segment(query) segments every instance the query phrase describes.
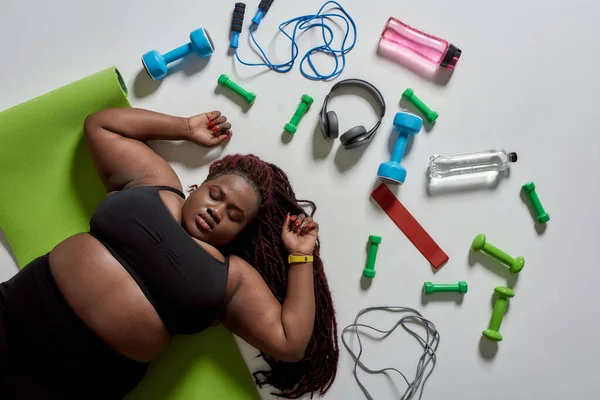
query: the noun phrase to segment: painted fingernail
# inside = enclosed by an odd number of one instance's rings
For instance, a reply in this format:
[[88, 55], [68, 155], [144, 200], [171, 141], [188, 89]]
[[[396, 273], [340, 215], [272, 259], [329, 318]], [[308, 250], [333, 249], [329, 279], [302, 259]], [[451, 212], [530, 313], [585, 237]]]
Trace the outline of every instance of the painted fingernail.
[[213, 121], [211, 120], [208, 124], [207, 126], [209, 129], [214, 127], [214, 125], [215, 125]]
[[293, 215], [291, 218], [291, 221], [295, 221], [296, 219], [295, 215], [294, 217]]
[[218, 131], [220, 129], [219, 126], [220, 125], [217, 125], [213, 127], [212, 130], [214, 132]]
[[301, 222], [300, 221], [296, 221], [296, 224], [295, 224], [297, 227], [300, 226]]
[[211, 123], [217, 118], [213, 115], [214, 116], [210, 117], [209, 122]]

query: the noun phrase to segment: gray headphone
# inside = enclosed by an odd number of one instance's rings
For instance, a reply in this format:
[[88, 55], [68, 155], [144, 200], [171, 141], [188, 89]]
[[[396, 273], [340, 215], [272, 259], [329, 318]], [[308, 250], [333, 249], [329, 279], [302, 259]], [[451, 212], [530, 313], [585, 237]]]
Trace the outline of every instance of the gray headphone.
[[381, 123], [386, 111], [386, 107], [384, 99], [379, 90], [368, 82], [358, 79], [348, 79], [339, 82], [333, 86], [330, 92], [325, 99], [320, 114], [320, 128], [325, 139], [334, 139], [338, 137], [339, 131], [339, 127], [337, 114], [333, 111], [327, 111], [327, 106], [331, 96], [335, 91], [341, 87], [358, 87], [367, 90], [374, 98], [380, 107], [380, 113], [379, 120], [371, 130], [367, 131], [365, 127], [361, 125], [352, 128], [340, 136], [340, 140], [343, 146], [347, 149], [353, 149], [368, 144], [374, 136]]

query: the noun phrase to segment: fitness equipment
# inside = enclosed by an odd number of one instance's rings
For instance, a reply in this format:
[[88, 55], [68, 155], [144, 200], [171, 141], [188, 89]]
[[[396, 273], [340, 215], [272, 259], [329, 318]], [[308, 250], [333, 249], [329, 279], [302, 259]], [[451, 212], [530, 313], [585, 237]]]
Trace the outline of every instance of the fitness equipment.
[[430, 263], [436, 270], [442, 266], [449, 260], [448, 256], [438, 245], [394, 195], [388, 187], [384, 184], [380, 184], [371, 194], [371, 196], [392, 220], [395, 224]]
[[523, 269], [525, 261], [523, 257], [519, 256], [514, 258], [510, 256], [506, 253], [491, 244], [487, 243], [485, 234], [478, 234], [474, 239], [471, 246], [472, 251], [478, 251], [480, 250], [489, 256], [502, 263], [508, 266], [510, 270], [511, 274], [516, 275]]
[[265, 14], [267, 13], [271, 6], [274, 0], [262, 0], [260, 4], [259, 5], [256, 15], [252, 18], [252, 23], [256, 25], [254, 28], [255, 29], [259, 26]]
[[284, 126], [284, 130], [289, 133], [294, 134], [297, 130], [297, 126], [312, 104], [313, 104], [314, 100], [310, 95], [304, 94], [301, 98], [301, 102], [292, 118], [289, 123]]
[[408, 101], [416, 107], [419, 111], [425, 115], [426, 120], [430, 123], [432, 123], [438, 118], [439, 114], [428, 107], [414, 94], [414, 89], [408, 88], [402, 93], [402, 98]]
[[337, 114], [333, 111], [328, 111], [327, 107], [331, 97], [339, 89], [345, 87], [357, 87], [365, 90], [371, 94], [380, 108], [379, 120], [373, 128], [367, 132], [364, 126], [360, 125], [352, 128], [340, 136], [340, 140], [346, 149], [353, 149], [367, 144], [371, 141], [381, 124], [386, 111], [386, 106], [385, 101], [379, 90], [374, 86], [366, 81], [358, 79], [348, 79], [339, 82], [334, 85], [324, 101], [320, 114], [320, 120], [319, 125], [324, 138], [327, 139], [334, 139], [338, 137], [339, 131], [339, 127]]
[[396, 142], [392, 155], [391, 161], [380, 164], [377, 175], [380, 179], [396, 183], [404, 183], [407, 173], [406, 169], [400, 164], [404, 154], [409, 136], [419, 134], [423, 123], [421, 118], [409, 113], [400, 112], [395, 115], [393, 126], [395, 130], [399, 132], [399, 136]]
[[373, 278], [376, 276], [375, 265], [378, 247], [382, 240], [381, 236], [371, 235], [369, 237], [369, 247], [367, 261], [365, 268], [363, 270], [363, 276], [367, 278]]
[[499, 331], [506, 309], [508, 298], [511, 298], [515, 296], [515, 294], [510, 288], [506, 287], [496, 287], [494, 292], [498, 294], [498, 298], [495, 303], [494, 308], [491, 319], [489, 325], [487, 329], [483, 331], [483, 335], [487, 338], [493, 341], [501, 341], [503, 338]]
[[[299, 55], [298, 37], [310, 29], [316, 28], [323, 40], [321, 45], [311, 48], [301, 57], [300, 66], [300, 72], [305, 78], [318, 81], [333, 79], [342, 73], [346, 65], [346, 56], [354, 47], [357, 41], [356, 32], [356, 25], [353, 19], [337, 1], [326, 1], [316, 14], [303, 15], [290, 19], [279, 24], [279, 32], [285, 36], [290, 42], [290, 57], [288, 61], [276, 64], [271, 61], [264, 50], [257, 41], [254, 34], [272, 2], [264, 0], [260, 5], [257, 14], [253, 19], [249, 30], [250, 38], [254, 46], [253, 50], [261, 57], [261, 62], [253, 63], [243, 61], [237, 48], [234, 54], [239, 63], [246, 66], [257, 67], [266, 67], [278, 73], [286, 73], [292, 70]], [[334, 59], [335, 64], [331, 72], [324, 74], [320, 72], [313, 60], [313, 56], [322, 53]], [[345, 28], [343, 38], [336, 40], [335, 33], [340, 27]], [[331, 47], [333, 42], [341, 43], [338, 48]]]
[[194, 52], [201, 57], [209, 57], [214, 51], [214, 46], [211, 37], [204, 28], [200, 28], [190, 33], [190, 42], [179, 47], [163, 55], [154, 50], [149, 51], [142, 56], [142, 61], [145, 68], [150, 77], [154, 80], [159, 80], [166, 76], [168, 72], [167, 65], [189, 55]]
[[414, 28], [391, 16], [388, 21], [381, 35], [378, 50], [379, 53], [404, 65], [410, 66], [415, 69], [425, 72], [435, 71], [441, 67], [453, 71], [462, 53], [457, 47], [445, 40]]
[[232, 17], [230, 47], [236, 49], [238, 48], [239, 42], [239, 36], [242, 30], [244, 20], [246, 4], [242, 3], [236, 3], [234, 9]]
[[452, 176], [475, 173], [490, 172], [500, 172], [508, 168], [510, 164], [516, 162], [518, 158], [517, 154], [513, 152], [509, 153], [501, 148], [479, 152], [450, 155], [435, 155], [430, 158], [429, 172], [430, 178], [444, 178]]
[[533, 206], [534, 210], [536, 214], [536, 218], [537, 222], [541, 224], [550, 221], [550, 216], [546, 213], [536, 192], [536, 188], [534, 182], [529, 182], [522, 186], [522, 189], [526, 195], [527, 194]]
[[244, 98], [244, 99], [249, 105], [253, 104], [257, 96], [256, 94], [248, 91], [244, 89], [240, 86], [231, 80], [227, 74], [221, 74], [218, 79], [218, 83], [219, 85], [227, 87], [235, 92]]
[[423, 286], [423, 290], [425, 294], [430, 294], [440, 292], [456, 292], [462, 295], [466, 294], [468, 290], [467, 282], [463, 281], [460, 281], [456, 284], [434, 284], [431, 282], [425, 282]]
[[[373, 400], [372, 396], [361, 382], [357, 372], [358, 365], [363, 371], [373, 374], [385, 374], [389, 379], [389, 372], [394, 371], [402, 376], [408, 387], [400, 398], [404, 400], [416, 398], [420, 399], [427, 381], [433, 372], [437, 361], [436, 353], [440, 340], [440, 335], [433, 323], [425, 318], [417, 311], [411, 308], [394, 306], [385, 306], [366, 308], [357, 313], [353, 323], [344, 328], [341, 335], [343, 344], [354, 360], [353, 374], [358, 385], [368, 400]], [[382, 340], [390, 336], [399, 326], [414, 337], [423, 348], [423, 352], [418, 361], [415, 374], [414, 380], [411, 382], [402, 372], [395, 368], [385, 368], [377, 370], [370, 369], [360, 360], [363, 353], [363, 348], [359, 330], [366, 329], [372, 331], [368, 338], [373, 338], [373, 334], [378, 333], [382, 335], [375, 339]], [[401, 313], [405, 314], [388, 330], [380, 329], [359, 321], [360, 317], [372, 311], [383, 311], [397, 315]], [[354, 333], [358, 347], [358, 352], [354, 352], [346, 340], [346, 334], [352, 331]], [[411, 323], [425, 330], [424, 334], [410, 328]]]

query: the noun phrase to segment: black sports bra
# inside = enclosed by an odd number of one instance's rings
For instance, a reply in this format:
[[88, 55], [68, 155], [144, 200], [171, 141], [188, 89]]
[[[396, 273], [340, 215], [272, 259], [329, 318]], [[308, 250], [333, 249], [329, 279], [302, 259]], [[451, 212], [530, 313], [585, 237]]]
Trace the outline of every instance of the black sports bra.
[[223, 305], [228, 275], [229, 258], [223, 263], [217, 260], [198, 245], [174, 218], [164, 204], [160, 196], [160, 190], [166, 190], [176, 193], [185, 199], [183, 193], [171, 187], [136, 187], [123, 190], [104, 199], [97, 209], [90, 222], [90, 234], [101, 242], [132, 276], [156, 311], [171, 334], [192, 334], [202, 331], [211, 325], [217, 317]]

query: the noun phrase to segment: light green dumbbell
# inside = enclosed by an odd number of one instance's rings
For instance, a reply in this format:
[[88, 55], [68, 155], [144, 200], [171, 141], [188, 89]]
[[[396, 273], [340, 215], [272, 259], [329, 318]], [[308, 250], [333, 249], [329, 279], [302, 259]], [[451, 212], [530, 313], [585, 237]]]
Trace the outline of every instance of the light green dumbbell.
[[488, 329], [482, 332], [484, 336], [493, 341], [501, 341], [503, 338], [499, 331], [506, 309], [508, 299], [514, 297], [515, 293], [511, 289], [507, 287], [496, 287], [495, 291], [499, 296], [495, 304], [490, 323]]
[[501, 250], [490, 244], [486, 240], [486, 236], [483, 234], [478, 234], [474, 239], [471, 246], [472, 251], [477, 251], [481, 250], [486, 254], [500, 262], [508, 266], [512, 275], [517, 274], [523, 269], [525, 261], [523, 257], [519, 256], [514, 258], [509, 255]]
[[468, 283], [464, 281], [460, 281], [456, 284], [435, 284], [431, 282], [425, 282], [423, 286], [423, 290], [425, 294], [430, 294], [440, 292], [455, 292], [461, 294], [466, 294], [468, 290]]

